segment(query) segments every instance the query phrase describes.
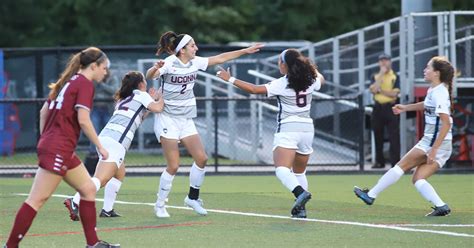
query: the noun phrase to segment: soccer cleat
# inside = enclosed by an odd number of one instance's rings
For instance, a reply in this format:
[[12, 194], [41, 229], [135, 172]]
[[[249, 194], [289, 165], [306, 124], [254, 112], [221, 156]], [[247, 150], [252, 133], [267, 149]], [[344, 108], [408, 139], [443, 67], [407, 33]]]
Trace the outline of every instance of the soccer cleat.
[[184, 201], [185, 206], [191, 207], [195, 212], [201, 215], [207, 215], [207, 211], [203, 208], [203, 202], [201, 199], [193, 200], [186, 196], [186, 199], [185, 197]]
[[369, 196], [368, 195], [369, 189], [366, 188], [362, 189], [356, 186], [354, 186], [354, 190], [353, 190], [356, 196], [362, 200], [362, 201], [368, 205], [372, 205], [374, 202], [375, 200], [376, 199]]
[[303, 207], [298, 209], [297, 210], [297, 211], [295, 215], [292, 215], [292, 218], [307, 218], [306, 210], [305, 207]]
[[451, 210], [447, 204], [444, 205], [439, 207], [432, 207], [433, 211], [425, 215], [426, 216], [448, 216], [450, 214]]
[[305, 209], [305, 205], [311, 198], [311, 193], [307, 191], [305, 191], [299, 195], [296, 199], [291, 210], [291, 214], [292, 216], [296, 216], [303, 208], [306, 213]]
[[73, 202], [73, 198], [66, 198], [64, 202], [65, 207], [68, 209], [70, 215], [70, 219], [73, 221], [79, 221], [79, 206], [75, 203]]
[[103, 209], [102, 209], [100, 214], [99, 217], [121, 217], [121, 215], [115, 212], [113, 208], [111, 211], [106, 211]]
[[111, 244], [107, 242], [103, 241], [100, 241], [98, 242], [93, 246], [86, 245], [86, 248], [120, 248], [120, 244]]
[[159, 218], [169, 218], [170, 216], [167, 211], [165, 206], [165, 202], [159, 201], [157, 201], [154, 208], [156, 216]]

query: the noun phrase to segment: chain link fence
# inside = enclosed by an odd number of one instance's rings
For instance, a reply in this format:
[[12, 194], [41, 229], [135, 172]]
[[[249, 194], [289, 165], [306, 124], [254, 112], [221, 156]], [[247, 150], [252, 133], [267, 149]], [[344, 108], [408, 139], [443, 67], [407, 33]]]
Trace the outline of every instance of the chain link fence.
[[[277, 113], [276, 100], [255, 98], [230, 98], [217, 96], [212, 98], [198, 98], [198, 117], [194, 119], [197, 128], [209, 157], [208, 165], [215, 167], [216, 172], [221, 165], [236, 166], [272, 166], [273, 135], [277, 125]], [[315, 99], [312, 103], [311, 117], [314, 119], [315, 135], [313, 144], [314, 152], [310, 157], [309, 164], [333, 168], [349, 166], [357, 170], [359, 164], [363, 162], [364, 148], [368, 143], [369, 137], [364, 126], [363, 110], [358, 108], [358, 98], [346, 99]], [[36, 144], [39, 137], [38, 123], [39, 111], [45, 99], [33, 99], [23, 100], [0, 100], [2, 108], [11, 110], [4, 121], [5, 126], [2, 130], [1, 141], [2, 146], [0, 164], [3, 169], [36, 166]], [[126, 157], [126, 166], [166, 166], [162, 151], [153, 130], [154, 115], [150, 113], [137, 132], [129, 152]], [[83, 160], [89, 152], [89, 141], [82, 134], [78, 144], [77, 152]], [[180, 154], [184, 157], [181, 162], [184, 166], [192, 164], [192, 160], [183, 147]], [[100, 99], [95, 101], [95, 105], [106, 103], [113, 109], [113, 101], [109, 99]], [[344, 101], [345, 105], [341, 105], [340, 101]]]

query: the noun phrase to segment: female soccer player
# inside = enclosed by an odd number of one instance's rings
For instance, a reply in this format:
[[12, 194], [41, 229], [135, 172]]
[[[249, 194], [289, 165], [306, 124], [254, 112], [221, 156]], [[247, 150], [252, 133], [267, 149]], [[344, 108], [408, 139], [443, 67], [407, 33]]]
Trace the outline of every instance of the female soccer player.
[[102, 157], [108, 158], [108, 152], [99, 140], [90, 118], [90, 111], [93, 102], [94, 88], [93, 81], [102, 81], [107, 74], [110, 63], [105, 53], [94, 47], [89, 47], [71, 57], [66, 68], [57, 81], [49, 86], [51, 90], [47, 100], [40, 111], [40, 132], [41, 136], [37, 146], [39, 165], [29, 196], [18, 211], [6, 247], [11, 248], [18, 247], [19, 243], [26, 234], [39, 210], [49, 198], [62, 180], [78, 191], [81, 197], [79, 211], [88, 247], [120, 247], [120, 245], [112, 245], [98, 239], [96, 232], [96, 221], [95, 200], [96, 190], [85, 167], [74, 151], [81, 131], [93, 142]]
[[[99, 135], [100, 142], [109, 149], [109, 158], [104, 158], [99, 153], [99, 161], [96, 171], [92, 180], [97, 191], [105, 185], [104, 204], [99, 217], [118, 217], [121, 216], [112, 209], [118, 192], [125, 176], [125, 167], [124, 160], [126, 152], [129, 148], [133, 139], [135, 133], [145, 116], [147, 110], [157, 113], [163, 111], [163, 100], [159, 91], [152, 88], [146, 93], [147, 83], [144, 76], [141, 72], [131, 71], [124, 76], [121, 87], [115, 94], [116, 106], [113, 115]], [[77, 192], [74, 197], [65, 200], [64, 204], [69, 209], [70, 218], [74, 221], [79, 221], [78, 208], [80, 196]]]
[[424, 137], [391, 169], [386, 172], [372, 189], [360, 189], [357, 185], [354, 189], [355, 194], [368, 205], [372, 205], [379, 194], [388, 187], [398, 181], [404, 173], [416, 167], [412, 180], [416, 188], [425, 199], [434, 204], [433, 211], [425, 216], [447, 216], [451, 211], [447, 204], [442, 200], [431, 185], [426, 179], [432, 175], [442, 167], [450, 157], [452, 150], [452, 135], [451, 131], [452, 121], [451, 115], [452, 101], [451, 95], [454, 72], [454, 68], [446, 58], [442, 57], [433, 57], [428, 63], [424, 71], [424, 79], [431, 84], [426, 95], [424, 102], [420, 102], [406, 105], [398, 104], [393, 107], [393, 113], [398, 114], [408, 111], [418, 111], [424, 109], [425, 119]]
[[312, 97], [312, 92], [321, 88], [324, 78], [317, 70], [315, 65], [310, 62], [310, 60], [295, 49], [287, 49], [282, 52], [279, 58], [279, 68], [280, 72], [283, 76], [275, 80], [264, 85], [255, 85], [232, 77], [229, 72], [221, 68], [217, 75], [221, 78], [232, 83], [239, 88], [251, 94], [265, 94], [269, 97], [276, 96], [278, 101], [279, 112], [277, 118], [277, 128], [274, 136], [273, 149], [273, 158], [276, 169], [276, 175], [285, 187], [293, 193], [296, 199], [291, 210], [291, 215], [296, 218], [306, 218], [306, 213], [305, 204], [310, 200], [311, 195], [308, 191], [308, 184], [305, 173], [309, 157], [313, 151], [312, 146], [314, 135], [314, 130], [313, 121], [310, 117], [310, 112]]
[[178, 142], [182, 143], [194, 160], [190, 173], [190, 190], [184, 201], [186, 205], [192, 208], [200, 215], [206, 215], [207, 211], [202, 206], [202, 202], [199, 196], [199, 191], [204, 179], [205, 167], [208, 159], [192, 118], [197, 116], [196, 102], [193, 89], [198, 70], [206, 70], [208, 66], [220, 64], [247, 54], [258, 52], [263, 45], [257, 44], [247, 48], [221, 54], [207, 58], [195, 56], [198, 48], [192, 37], [186, 34], [177, 34], [169, 30], [161, 36], [158, 46], [157, 56], [166, 51], [169, 55], [167, 58], [156, 63], [146, 73], [147, 78], [152, 79], [162, 78], [162, 89], [165, 105], [163, 113], [156, 114], [154, 129], [157, 139], [161, 142], [167, 164], [167, 168], [161, 175], [155, 210], [156, 216], [161, 218], [170, 217], [165, 208], [165, 202], [171, 189], [173, 179], [179, 167], [179, 157]]

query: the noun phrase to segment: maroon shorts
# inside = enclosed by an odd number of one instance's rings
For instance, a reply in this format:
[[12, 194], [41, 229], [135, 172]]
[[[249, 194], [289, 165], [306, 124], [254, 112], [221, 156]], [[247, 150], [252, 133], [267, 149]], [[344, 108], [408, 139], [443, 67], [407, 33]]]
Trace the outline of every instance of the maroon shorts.
[[78, 156], [74, 152], [68, 155], [63, 154], [59, 154], [47, 151], [42, 152], [38, 151], [38, 161], [39, 167], [63, 176], [67, 173], [67, 171], [74, 168], [78, 166], [82, 163]]

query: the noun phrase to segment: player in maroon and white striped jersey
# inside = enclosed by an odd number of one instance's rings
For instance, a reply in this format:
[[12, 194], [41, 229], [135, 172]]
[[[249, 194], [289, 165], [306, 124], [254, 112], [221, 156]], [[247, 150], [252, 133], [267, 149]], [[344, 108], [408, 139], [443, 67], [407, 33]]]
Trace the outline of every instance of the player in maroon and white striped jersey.
[[101, 144], [90, 119], [90, 111], [92, 107], [94, 92], [93, 81], [102, 81], [107, 74], [110, 63], [105, 53], [94, 47], [89, 47], [71, 57], [66, 68], [57, 81], [49, 86], [51, 90], [47, 100], [40, 111], [40, 132], [41, 136], [37, 146], [39, 165], [29, 196], [18, 211], [6, 247], [18, 247], [19, 243], [26, 234], [39, 210], [49, 198], [62, 180], [70, 185], [81, 194], [81, 202], [79, 211], [88, 247], [120, 247], [120, 245], [112, 245], [98, 239], [96, 231], [95, 187], [85, 167], [74, 152], [81, 130], [96, 146], [102, 157], [108, 157], [108, 152]]

